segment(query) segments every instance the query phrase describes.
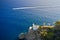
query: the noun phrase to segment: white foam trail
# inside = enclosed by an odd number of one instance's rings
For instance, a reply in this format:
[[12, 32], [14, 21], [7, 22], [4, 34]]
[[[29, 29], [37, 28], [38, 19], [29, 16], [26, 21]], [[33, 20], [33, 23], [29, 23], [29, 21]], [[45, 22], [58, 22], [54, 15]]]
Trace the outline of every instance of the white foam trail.
[[38, 9], [43, 8], [60, 8], [60, 5], [56, 5], [54, 6], [40, 6], [28, 7], [24, 7], [14, 8], [11, 9], [15, 10], [20, 10], [27, 9], [31, 9], [40, 8]]
[[20, 9], [21, 10], [26, 9], [30, 9], [35, 8], [37, 7], [21, 7], [17, 8], [13, 8], [13, 10], [19, 10]]

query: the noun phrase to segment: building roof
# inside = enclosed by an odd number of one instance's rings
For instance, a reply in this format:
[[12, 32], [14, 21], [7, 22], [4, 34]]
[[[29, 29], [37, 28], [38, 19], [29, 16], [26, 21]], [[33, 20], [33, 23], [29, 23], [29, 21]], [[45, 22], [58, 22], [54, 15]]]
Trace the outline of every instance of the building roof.
[[43, 28], [53, 28], [55, 26], [40, 26]]

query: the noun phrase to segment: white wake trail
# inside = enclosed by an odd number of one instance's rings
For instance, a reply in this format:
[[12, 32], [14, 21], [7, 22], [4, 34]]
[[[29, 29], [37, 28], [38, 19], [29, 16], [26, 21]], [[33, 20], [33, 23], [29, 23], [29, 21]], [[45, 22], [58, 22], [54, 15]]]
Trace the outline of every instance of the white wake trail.
[[14, 10], [22, 10], [27, 9], [31, 9], [40, 8], [38, 9], [43, 8], [60, 8], [60, 5], [56, 5], [52, 6], [40, 6], [28, 7], [24, 7], [12, 8]]

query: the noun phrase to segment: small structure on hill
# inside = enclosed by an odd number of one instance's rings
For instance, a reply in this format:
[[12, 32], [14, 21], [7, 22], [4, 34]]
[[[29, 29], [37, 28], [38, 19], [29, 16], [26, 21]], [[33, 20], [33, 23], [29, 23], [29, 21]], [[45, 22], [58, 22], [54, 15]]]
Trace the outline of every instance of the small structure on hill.
[[31, 30], [37, 30], [39, 27], [39, 25], [37, 25], [33, 24], [33, 25], [29, 27], [29, 30], [33, 29]]

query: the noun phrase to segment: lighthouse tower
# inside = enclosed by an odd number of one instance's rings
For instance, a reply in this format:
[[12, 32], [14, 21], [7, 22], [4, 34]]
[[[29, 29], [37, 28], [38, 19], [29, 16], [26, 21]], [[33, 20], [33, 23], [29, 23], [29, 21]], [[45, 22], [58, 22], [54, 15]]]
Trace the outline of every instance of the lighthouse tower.
[[35, 24], [33, 22], [33, 27], [35, 27]]
[[39, 27], [39, 25], [35, 25], [33, 22], [33, 27], [32, 25], [33, 30], [37, 30]]

